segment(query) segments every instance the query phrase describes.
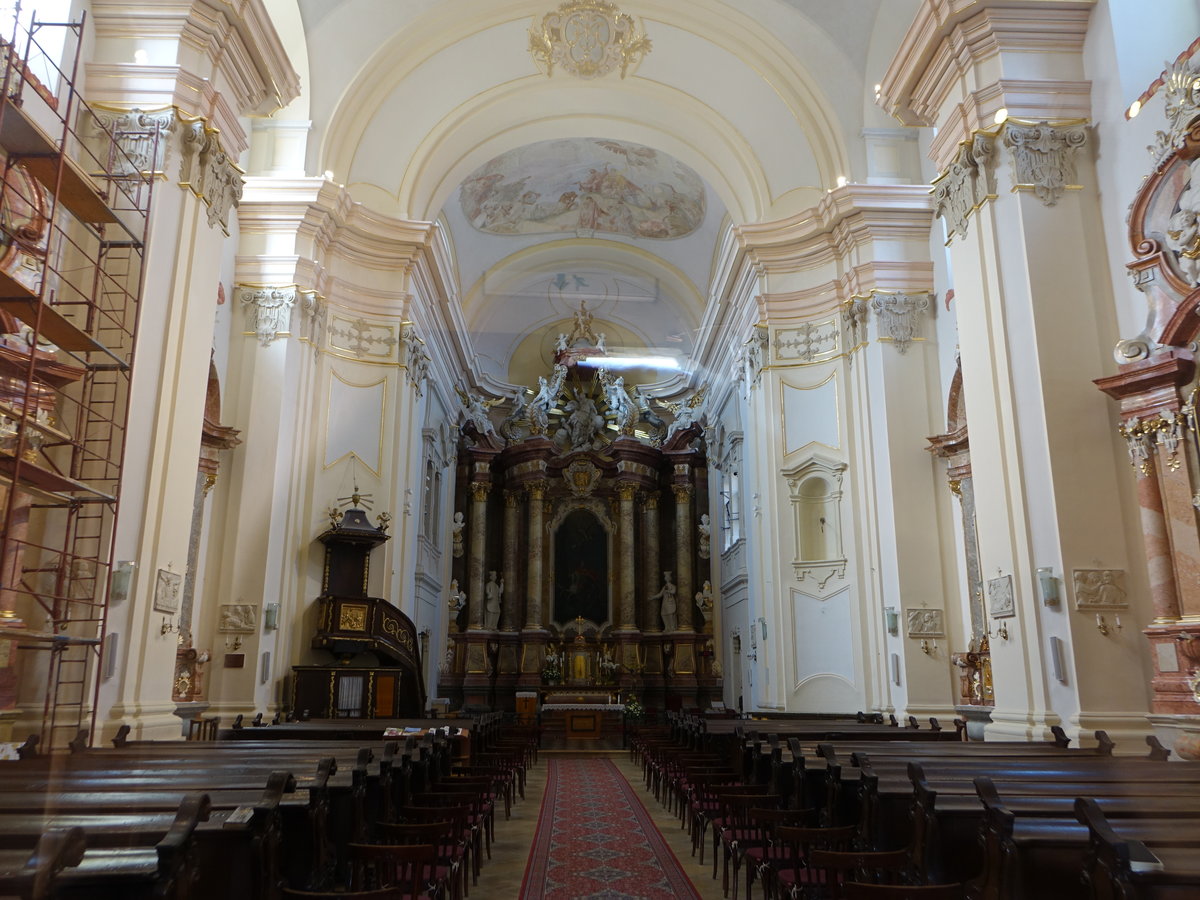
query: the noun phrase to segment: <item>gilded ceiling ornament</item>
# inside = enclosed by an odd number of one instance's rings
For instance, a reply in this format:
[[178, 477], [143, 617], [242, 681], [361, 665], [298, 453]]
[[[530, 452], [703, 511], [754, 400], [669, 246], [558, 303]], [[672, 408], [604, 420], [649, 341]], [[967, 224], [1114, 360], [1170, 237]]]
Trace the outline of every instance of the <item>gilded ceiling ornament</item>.
[[631, 66], [636, 66], [651, 49], [651, 42], [630, 15], [619, 13], [616, 5], [608, 0], [569, 0], [560, 5], [557, 11], [547, 14], [530, 29], [529, 50], [536, 63], [550, 76], [556, 66], [583, 79], [603, 77], [618, 68], [623, 79]]

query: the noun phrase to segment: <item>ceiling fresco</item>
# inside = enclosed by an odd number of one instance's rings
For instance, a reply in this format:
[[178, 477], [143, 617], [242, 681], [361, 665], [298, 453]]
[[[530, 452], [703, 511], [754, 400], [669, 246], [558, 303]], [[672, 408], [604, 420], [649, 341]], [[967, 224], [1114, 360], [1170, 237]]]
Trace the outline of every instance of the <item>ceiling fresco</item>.
[[640, 144], [593, 138], [573, 138], [538, 142], [517, 148], [493, 158], [463, 182], [459, 197], [463, 214], [475, 229], [490, 234], [606, 233], [636, 238], [663, 239], [683, 237], [695, 231], [704, 220], [706, 207], [705, 183], [695, 172], [671, 156]]

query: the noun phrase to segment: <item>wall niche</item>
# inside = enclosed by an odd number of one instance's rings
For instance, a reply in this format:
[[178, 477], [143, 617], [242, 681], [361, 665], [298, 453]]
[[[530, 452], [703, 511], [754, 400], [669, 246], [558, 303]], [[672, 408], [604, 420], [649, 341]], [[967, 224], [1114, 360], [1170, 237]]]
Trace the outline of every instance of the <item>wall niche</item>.
[[844, 578], [846, 566], [842, 529], [842, 479], [847, 466], [846, 462], [814, 452], [795, 467], [782, 473], [787, 480], [793, 513], [794, 551], [793, 568], [798, 581], [813, 579], [821, 590], [834, 578]]

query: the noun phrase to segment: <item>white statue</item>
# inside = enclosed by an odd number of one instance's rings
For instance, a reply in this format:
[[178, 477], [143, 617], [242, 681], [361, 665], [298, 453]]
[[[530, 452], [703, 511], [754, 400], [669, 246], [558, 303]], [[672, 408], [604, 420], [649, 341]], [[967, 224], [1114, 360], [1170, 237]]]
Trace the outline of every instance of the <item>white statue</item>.
[[628, 434], [632, 433], [632, 427], [636, 419], [636, 410], [624, 386], [623, 376], [614, 377], [605, 369], [601, 369], [598, 376], [604, 388], [605, 398], [608, 409], [614, 414], [619, 433]]
[[456, 387], [467, 418], [475, 427], [478, 434], [482, 436], [496, 433], [488, 413], [490, 409], [500, 403], [500, 399], [485, 400], [479, 395], [467, 392]]
[[449, 608], [454, 617], [465, 608], [467, 601], [467, 596], [464, 592], [460, 590], [457, 579], [452, 579], [449, 590]]
[[711, 582], [706, 579], [701, 590], [695, 594], [695, 604], [700, 611], [704, 619], [706, 625], [711, 622], [713, 606], [713, 600]]
[[1179, 194], [1178, 203], [1179, 209], [1169, 218], [1166, 235], [1168, 247], [1178, 254], [1177, 259], [1180, 269], [1189, 284], [1200, 284], [1200, 157], [1190, 163], [1188, 170], [1190, 182], [1188, 187]]
[[452, 528], [452, 554], [454, 558], [461, 558], [464, 553], [464, 532], [465, 526], [464, 513], [460, 511], [454, 513]]
[[504, 583], [503, 578], [497, 583], [497, 571], [489, 571], [489, 580], [485, 587], [485, 627], [490, 630], [495, 630], [498, 626], [502, 605], [502, 600], [504, 589]]
[[701, 515], [698, 526], [699, 536], [698, 554], [701, 559], [708, 559], [710, 556], [710, 547], [711, 535], [710, 516], [706, 513]]
[[602, 332], [597, 334], [596, 349], [603, 354], [607, 354], [606, 341], [606, 334]]
[[568, 414], [565, 425], [561, 431], [571, 451], [592, 449], [596, 435], [602, 431], [604, 426], [604, 418], [599, 413], [592, 398], [582, 393], [577, 393], [575, 399], [567, 403], [565, 410]]
[[566, 365], [556, 364], [549, 380], [542, 376], [538, 377], [539, 387], [538, 392], [527, 408], [528, 419], [535, 433], [544, 433], [549, 423], [549, 415], [556, 407], [568, 371]]
[[559, 333], [556, 340], [555, 350], [560, 353], [568, 350], [568, 336], [564, 333]]
[[664, 584], [660, 591], [649, 598], [651, 600], [661, 599], [661, 608], [660, 612], [665, 632], [674, 632], [678, 630], [677, 600], [677, 588], [671, 580], [672, 572], [664, 571]]

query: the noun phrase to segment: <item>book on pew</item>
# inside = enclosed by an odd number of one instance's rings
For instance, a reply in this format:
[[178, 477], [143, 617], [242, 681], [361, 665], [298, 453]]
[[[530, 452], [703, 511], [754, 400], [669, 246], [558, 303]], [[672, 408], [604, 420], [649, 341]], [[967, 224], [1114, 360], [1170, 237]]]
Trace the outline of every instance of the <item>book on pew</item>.
[[1130, 872], [1139, 873], [1161, 871], [1164, 867], [1163, 862], [1148, 848], [1141, 841], [1129, 841]]

